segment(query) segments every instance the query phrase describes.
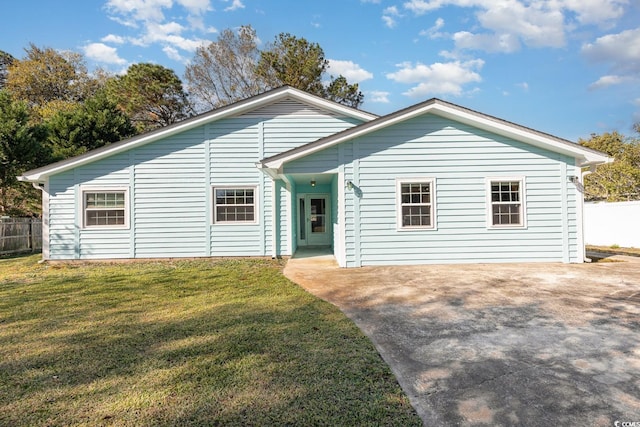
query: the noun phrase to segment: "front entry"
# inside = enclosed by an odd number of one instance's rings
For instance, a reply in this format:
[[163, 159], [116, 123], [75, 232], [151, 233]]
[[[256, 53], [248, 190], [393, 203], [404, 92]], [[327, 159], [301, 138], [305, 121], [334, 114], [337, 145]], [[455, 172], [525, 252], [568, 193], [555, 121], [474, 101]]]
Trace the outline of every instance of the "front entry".
[[332, 242], [332, 227], [330, 204], [330, 198], [328, 194], [306, 194], [298, 196], [298, 246], [329, 246]]

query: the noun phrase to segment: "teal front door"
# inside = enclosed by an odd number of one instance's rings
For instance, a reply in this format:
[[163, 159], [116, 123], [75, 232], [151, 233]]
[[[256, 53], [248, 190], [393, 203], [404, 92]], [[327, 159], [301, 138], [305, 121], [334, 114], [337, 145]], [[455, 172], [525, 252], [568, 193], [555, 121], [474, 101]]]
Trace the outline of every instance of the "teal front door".
[[332, 242], [332, 225], [330, 213], [330, 197], [326, 194], [305, 194], [298, 197], [298, 246], [329, 246]]

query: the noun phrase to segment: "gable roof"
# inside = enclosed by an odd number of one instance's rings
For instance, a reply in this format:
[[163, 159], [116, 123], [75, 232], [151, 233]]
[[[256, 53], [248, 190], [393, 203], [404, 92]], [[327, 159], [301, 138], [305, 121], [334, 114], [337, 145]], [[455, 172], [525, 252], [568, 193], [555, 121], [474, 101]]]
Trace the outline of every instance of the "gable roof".
[[175, 134], [183, 132], [207, 123], [257, 110], [268, 105], [279, 101], [292, 100], [306, 104], [313, 108], [327, 111], [338, 116], [354, 118], [365, 121], [369, 121], [379, 116], [343, 105], [288, 86], [284, 86], [255, 96], [199, 115], [162, 128], [105, 146], [68, 159], [26, 172], [17, 178], [21, 181], [34, 182], [44, 182], [49, 176], [59, 173], [144, 145]]
[[542, 132], [504, 120], [435, 98], [428, 100], [324, 138], [261, 160], [257, 166], [262, 168], [279, 170], [283, 164], [306, 156], [338, 144], [351, 140], [428, 113], [449, 119], [532, 145], [576, 158], [579, 166], [587, 166], [611, 162], [613, 159], [598, 151], [581, 146], [573, 142]]

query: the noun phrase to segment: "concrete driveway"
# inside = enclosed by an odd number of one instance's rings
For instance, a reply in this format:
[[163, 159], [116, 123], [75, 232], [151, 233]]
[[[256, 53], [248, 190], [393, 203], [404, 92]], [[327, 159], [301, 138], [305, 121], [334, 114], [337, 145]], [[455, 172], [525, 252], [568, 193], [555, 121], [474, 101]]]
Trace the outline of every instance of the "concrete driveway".
[[426, 425], [611, 426], [640, 421], [640, 262], [606, 262], [580, 265], [550, 264], [450, 265], [340, 269], [330, 257], [291, 258], [285, 269], [285, 274], [310, 292], [336, 305], [368, 335], [392, 370]]

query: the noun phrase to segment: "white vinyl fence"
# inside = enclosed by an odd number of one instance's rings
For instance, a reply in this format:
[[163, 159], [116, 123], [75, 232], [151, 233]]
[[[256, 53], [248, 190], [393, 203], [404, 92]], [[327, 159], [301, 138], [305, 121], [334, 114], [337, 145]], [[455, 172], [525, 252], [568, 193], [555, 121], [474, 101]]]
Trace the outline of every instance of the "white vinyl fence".
[[0, 256], [16, 253], [27, 252], [39, 252], [42, 248], [42, 224], [40, 220], [29, 218], [0, 218]]
[[640, 248], [640, 201], [631, 201], [629, 202], [589, 202], [585, 203], [584, 215], [584, 227], [585, 243], [590, 245], [607, 246], [617, 245], [621, 247], [629, 247]]

